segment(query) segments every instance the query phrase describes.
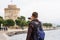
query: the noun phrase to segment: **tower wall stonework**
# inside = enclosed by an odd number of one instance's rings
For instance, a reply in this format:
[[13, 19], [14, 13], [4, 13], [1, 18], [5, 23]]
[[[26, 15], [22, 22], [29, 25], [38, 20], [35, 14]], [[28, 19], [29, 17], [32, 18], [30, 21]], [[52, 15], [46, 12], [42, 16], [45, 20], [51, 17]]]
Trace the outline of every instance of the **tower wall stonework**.
[[5, 19], [11, 19], [16, 20], [19, 14], [20, 10], [20, 8], [17, 8], [16, 5], [9, 5], [7, 6], [9, 7], [4, 9], [5, 13]]

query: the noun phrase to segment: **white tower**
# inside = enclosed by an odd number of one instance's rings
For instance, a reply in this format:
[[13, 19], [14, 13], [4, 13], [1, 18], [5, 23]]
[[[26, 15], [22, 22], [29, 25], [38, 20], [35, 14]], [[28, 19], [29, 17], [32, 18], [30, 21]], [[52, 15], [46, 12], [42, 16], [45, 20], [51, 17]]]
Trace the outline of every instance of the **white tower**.
[[[16, 7], [18, 6], [14, 5], [11, 4], [7, 6], [9, 7], [4, 9], [5, 13], [5, 19], [11, 19], [16, 20], [19, 15], [20, 10], [21, 9]], [[12, 0], [11, 1], [12, 3]]]

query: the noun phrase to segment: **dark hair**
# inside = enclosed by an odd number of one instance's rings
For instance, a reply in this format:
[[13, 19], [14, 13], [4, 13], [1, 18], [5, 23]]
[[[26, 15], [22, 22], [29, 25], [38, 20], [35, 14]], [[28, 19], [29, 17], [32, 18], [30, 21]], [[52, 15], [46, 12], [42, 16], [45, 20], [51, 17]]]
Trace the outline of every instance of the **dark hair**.
[[38, 17], [38, 13], [37, 12], [33, 12], [32, 15], [35, 19], [36, 18]]

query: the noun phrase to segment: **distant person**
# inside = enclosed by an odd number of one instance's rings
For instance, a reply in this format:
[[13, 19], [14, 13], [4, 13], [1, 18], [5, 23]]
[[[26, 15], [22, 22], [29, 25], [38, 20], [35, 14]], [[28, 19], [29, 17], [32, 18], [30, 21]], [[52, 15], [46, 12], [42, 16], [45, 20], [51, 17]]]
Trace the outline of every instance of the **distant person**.
[[38, 17], [38, 13], [37, 12], [33, 12], [31, 18], [28, 18], [32, 21], [29, 23], [29, 26], [27, 36], [26, 40], [44, 40], [45, 34], [42, 28], [42, 26], [41, 22], [37, 19]]

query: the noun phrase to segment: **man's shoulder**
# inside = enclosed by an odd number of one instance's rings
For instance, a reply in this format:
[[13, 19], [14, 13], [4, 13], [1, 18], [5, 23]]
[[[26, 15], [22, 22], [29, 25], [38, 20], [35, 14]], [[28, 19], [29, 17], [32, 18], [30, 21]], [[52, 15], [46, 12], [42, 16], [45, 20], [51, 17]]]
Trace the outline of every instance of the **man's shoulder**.
[[29, 24], [35, 24], [35, 22], [39, 22], [37, 23], [41, 24], [41, 21], [37, 19], [36, 20], [32, 20]]
[[33, 23], [37, 22], [41, 23], [41, 21], [37, 20], [39, 21], [31, 21], [31, 23]]
[[34, 24], [34, 21], [32, 21], [28, 24]]

